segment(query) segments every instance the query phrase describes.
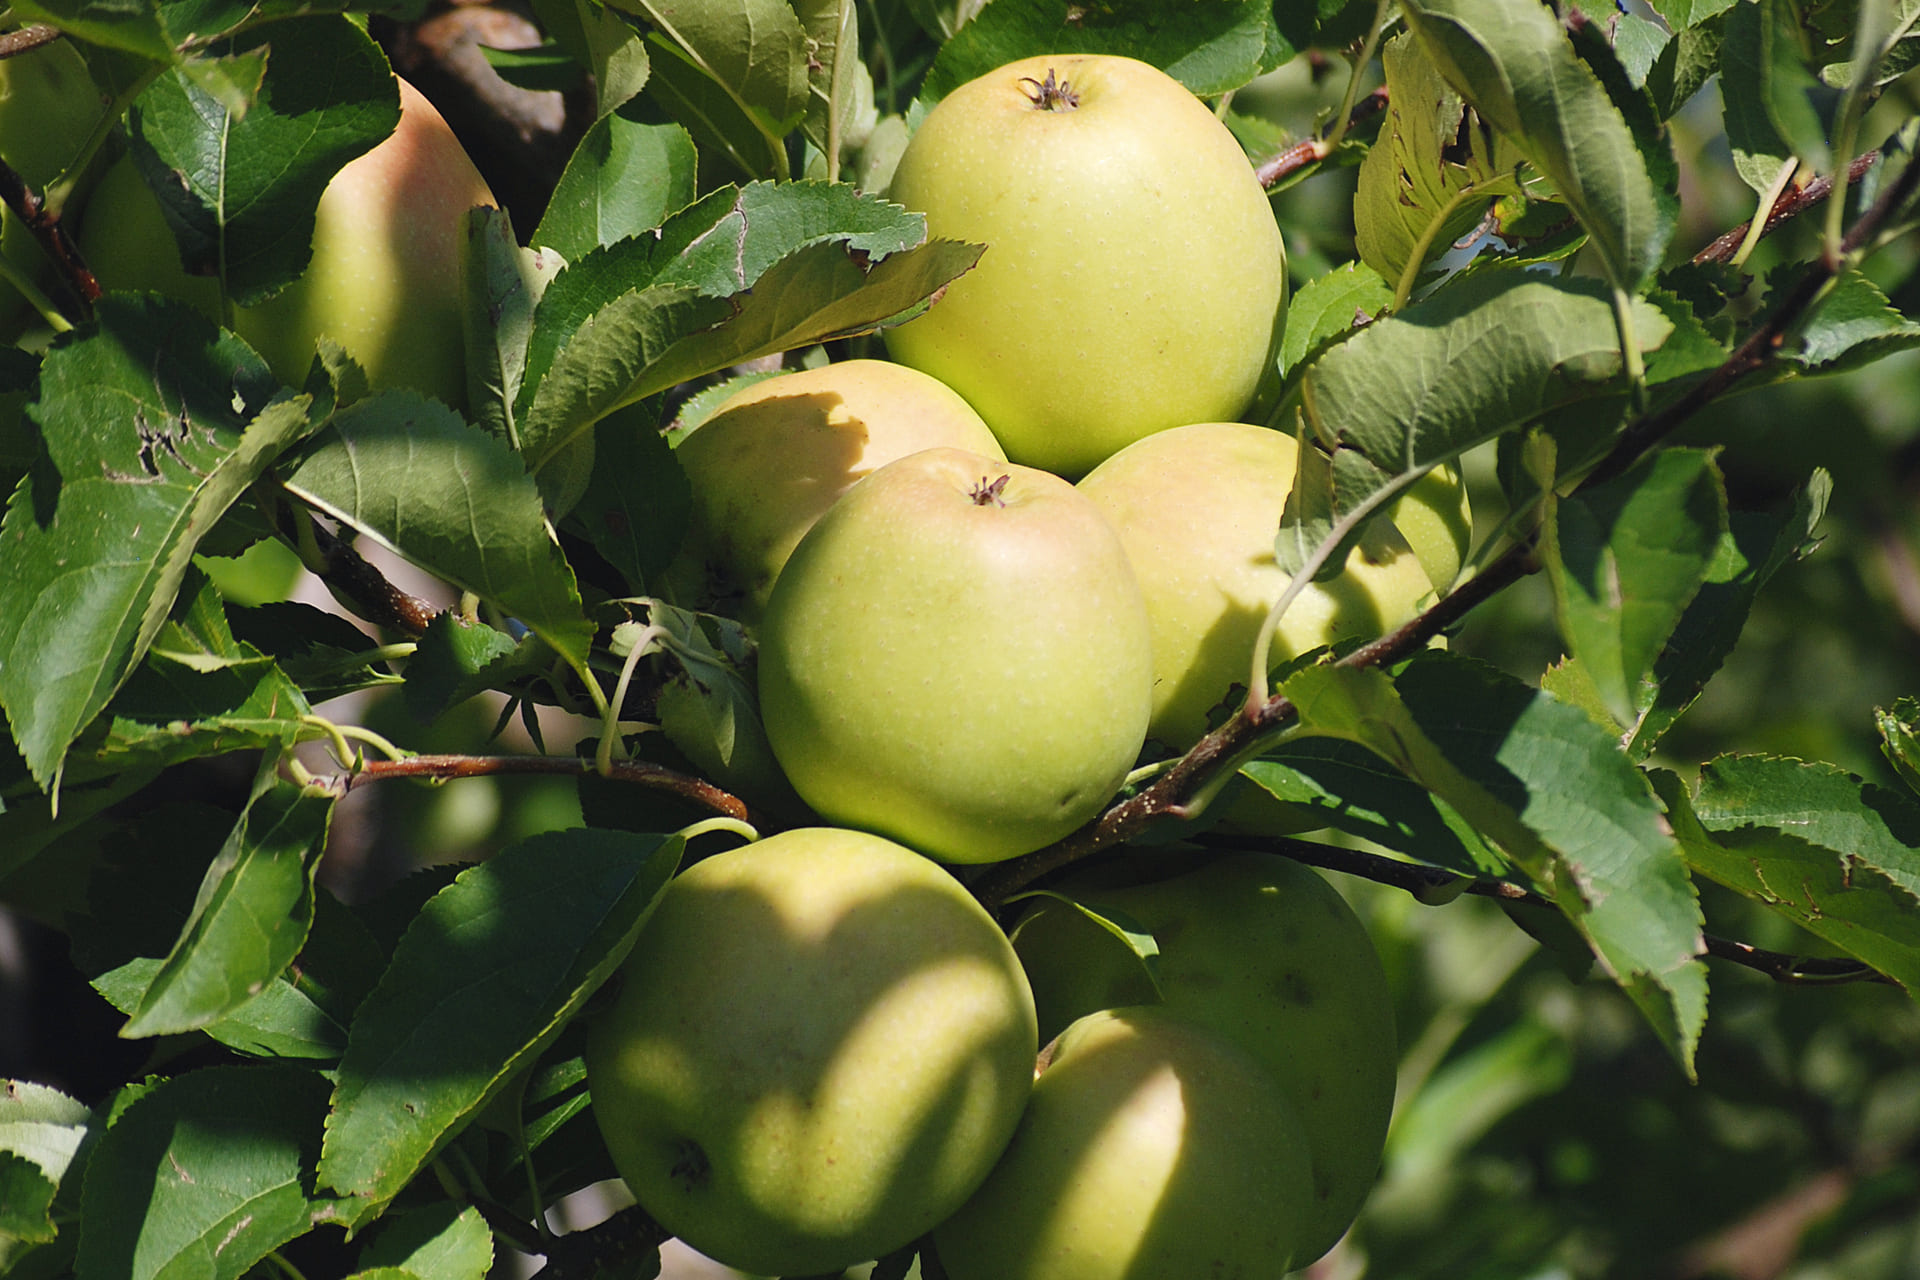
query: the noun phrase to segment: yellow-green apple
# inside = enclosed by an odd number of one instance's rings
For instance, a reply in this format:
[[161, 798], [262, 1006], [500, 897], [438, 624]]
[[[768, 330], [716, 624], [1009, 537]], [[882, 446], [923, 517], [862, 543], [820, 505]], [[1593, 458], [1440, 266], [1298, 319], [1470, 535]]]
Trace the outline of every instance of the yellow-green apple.
[[953, 282], [925, 315], [885, 334], [893, 358], [938, 376], [977, 408], [1013, 461], [1076, 477], [1141, 436], [1179, 424], [1241, 415], [1267, 372], [1286, 291], [1285, 253], [1277, 224], [1245, 153], [1221, 121], [1182, 84], [1152, 66], [1125, 57], [1071, 54], [1014, 61], [953, 91], [926, 116], [899, 162], [888, 196], [927, 216], [929, 235], [986, 243], [975, 270]]
[[[1254, 647], [1265, 618], [1291, 580], [1274, 559], [1274, 541], [1295, 473], [1297, 441], [1285, 433], [1241, 423], [1197, 423], [1154, 434], [1125, 448], [1084, 478], [1078, 485], [1119, 531], [1145, 596], [1152, 624], [1155, 676], [1150, 736], [1183, 751], [1205, 734], [1212, 709], [1250, 678]], [[1371, 535], [1352, 551], [1340, 577], [1311, 584], [1293, 600], [1274, 637], [1269, 657], [1273, 667], [1316, 647], [1351, 638], [1372, 638], [1410, 619], [1433, 589], [1428, 574], [1404, 540], [1375, 521]]]
[[[337, 341], [364, 368], [374, 389], [408, 386], [458, 407], [466, 403], [459, 258], [469, 209], [495, 203], [491, 191], [438, 111], [405, 80], [399, 80], [401, 118], [392, 136], [340, 169], [324, 191], [317, 208], [311, 262], [301, 277], [266, 302], [236, 310], [232, 327], [260, 353], [281, 379], [297, 386], [304, 381], [322, 335]], [[218, 284], [186, 275], [156, 201], [124, 158], [102, 181], [85, 214], [82, 251], [106, 289], [151, 289], [191, 301], [219, 321]]]
[[1093, 1014], [1074, 1023], [1060, 1038], [1005, 1155], [976, 1194], [933, 1233], [937, 1253], [950, 1280], [1194, 1280], [1205, 1277], [1278, 1280], [1297, 1263], [1310, 1192], [1307, 1145], [1298, 1111], [1250, 1056], [1221, 1036], [1148, 1007]]
[[616, 997], [590, 1028], [585, 1059], [594, 1112], [616, 1167], [646, 1211], [693, 1248], [744, 1270], [773, 1276], [834, 1272], [908, 1244], [955, 1210], [985, 1177], [1008, 1141], [1029, 1094], [1037, 1042], [1030, 992], [1006, 937], [949, 872], [897, 844], [861, 832], [795, 829], [696, 863], [670, 883], [624, 964]]
[[1142, 747], [1150, 700], [1151, 666], [1147, 612], [1118, 536], [1090, 500], [1058, 476], [960, 450], [937, 447], [891, 462], [854, 487], [803, 538], [775, 584], [760, 630], [759, 679], [763, 720], [775, 754], [799, 795], [828, 821], [885, 834], [943, 861], [974, 863], [1012, 858], [1063, 836], [1093, 816], [1118, 789]]
[[[61, 39], [0, 60], [0, 158], [39, 195], [74, 162], [105, 108], [81, 55], [70, 40]], [[32, 234], [10, 208], [0, 207], [0, 251], [12, 269], [32, 281], [45, 274], [45, 259]], [[0, 278], [0, 325], [17, 318], [22, 310], [19, 293]]]
[[744, 595], [744, 612], [757, 616], [791, 551], [814, 522], [855, 483], [883, 464], [925, 448], [948, 446], [1003, 460], [1004, 454], [983, 421], [961, 397], [934, 378], [900, 365], [874, 360], [853, 360], [760, 380], [731, 396], [675, 450], [692, 487], [694, 551], [727, 587]]
[[1284, 858], [1241, 853], [1156, 883], [1115, 885], [1090, 876], [1067, 884], [1060, 891], [1094, 909], [1114, 913], [1153, 935], [1159, 950], [1153, 980], [1132, 950], [1076, 907], [1043, 897], [1014, 928], [1012, 938], [1032, 982], [1043, 1037], [1094, 1010], [1155, 1001], [1170, 1015], [1205, 1026], [1237, 1044], [1261, 1064], [1300, 1111], [1311, 1151], [1313, 1196], [1293, 1265], [1305, 1266], [1334, 1244], [1350, 1224], [1376, 1179], [1394, 1095], [1397, 1052], [1389, 988], [1380, 960], [1362, 923], [1341, 896], [1314, 871]]

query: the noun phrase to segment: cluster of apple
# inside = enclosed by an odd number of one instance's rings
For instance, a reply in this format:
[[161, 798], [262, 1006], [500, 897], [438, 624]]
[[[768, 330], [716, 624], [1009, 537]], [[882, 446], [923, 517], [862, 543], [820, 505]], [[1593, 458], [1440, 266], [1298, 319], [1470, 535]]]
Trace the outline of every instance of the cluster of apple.
[[[1179, 1280], [1200, 1274], [1274, 1278], [1317, 1259], [1346, 1231], [1372, 1183], [1392, 1106], [1395, 1051], [1384, 973], [1358, 918], [1316, 873], [1275, 857], [1108, 856], [1039, 899], [1007, 934], [939, 864], [997, 863], [1066, 836], [1113, 799], [1150, 738], [1184, 751], [1248, 676], [1262, 622], [1288, 582], [1272, 552], [1297, 453], [1289, 435], [1240, 422], [1271, 362], [1285, 293], [1285, 253], [1265, 197], [1236, 141], [1198, 100], [1164, 73], [1125, 58], [1066, 56], [1015, 62], [952, 93], [926, 117], [902, 159], [890, 195], [927, 216], [931, 234], [986, 243], [986, 256], [923, 316], [886, 334], [891, 361], [856, 360], [773, 376], [741, 388], [677, 442], [696, 508], [689, 556], [758, 635], [760, 707], [772, 752], [793, 789], [825, 822], [700, 861], [675, 879], [644, 931], [586, 1055], [596, 1113], [615, 1161], [643, 1208], [697, 1249], [756, 1274], [828, 1273], [931, 1236], [951, 1280]], [[1414, 540], [1387, 527], [1355, 549], [1342, 574], [1300, 595], [1273, 641], [1272, 661], [1396, 625], [1458, 570], [1466, 516], [1458, 483], [1442, 475], [1403, 503]], [[1118, 933], [1120, 920], [1157, 940], [1152, 962]]]

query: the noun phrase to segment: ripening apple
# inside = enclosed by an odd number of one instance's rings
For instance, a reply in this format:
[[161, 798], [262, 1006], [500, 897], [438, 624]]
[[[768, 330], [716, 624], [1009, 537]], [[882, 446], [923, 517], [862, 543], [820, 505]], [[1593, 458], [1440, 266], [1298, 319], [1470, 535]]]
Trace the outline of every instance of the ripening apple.
[[591, 1025], [584, 1059], [593, 1108], [616, 1167], [643, 1208], [688, 1245], [728, 1265], [760, 1274], [796, 1276], [834, 1272], [906, 1245], [953, 1212], [980, 1183], [1005, 1147], [1028, 1098], [1037, 1044], [1030, 992], [1011, 947], [992, 919], [948, 872], [906, 848], [864, 833], [817, 828], [791, 830], [696, 863], [669, 884], [624, 964], [615, 1001]]
[[1018, 856], [1065, 835], [1092, 817], [1118, 789], [1142, 747], [1150, 700], [1151, 665], [1147, 614], [1118, 536], [1087, 498], [1056, 475], [942, 447], [918, 452], [882, 467], [848, 492], [803, 538], [775, 584], [760, 630], [759, 681], [763, 719], [772, 748], [798, 794], [828, 821], [885, 834], [943, 862], [981, 863]]
[[[1275, 560], [1274, 541], [1295, 473], [1297, 442], [1284, 432], [1240, 423], [1199, 423], [1160, 432], [1123, 449], [1082, 480], [1079, 486], [1118, 530], [1145, 595], [1153, 632], [1154, 706], [1149, 736], [1184, 751], [1206, 733], [1211, 711], [1250, 677], [1254, 647], [1266, 615], [1291, 581]], [[1291, 603], [1273, 639], [1268, 665], [1275, 667], [1304, 652], [1345, 639], [1376, 637], [1412, 618], [1434, 587], [1420, 557], [1379, 521], [1351, 553], [1339, 578], [1311, 584]], [[1425, 541], [1446, 542], [1456, 570], [1460, 554], [1443, 520], [1417, 525]], [[1459, 511], [1458, 493], [1436, 483], [1433, 491]], [[1445, 571], [1441, 548], [1435, 547], [1436, 573]]]
[[922, 316], [885, 334], [891, 356], [944, 380], [978, 409], [1013, 461], [1076, 478], [1131, 441], [1174, 425], [1242, 415], [1267, 371], [1286, 292], [1285, 252], [1277, 224], [1245, 153], [1224, 124], [1182, 84], [1148, 64], [1117, 56], [1066, 54], [1015, 61], [954, 90], [931, 111], [914, 134], [889, 187], [888, 197], [927, 215], [929, 235], [985, 243], [985, 255]]
[[1311, 1182], [1300, 1114], [1250, 1056], [1221, 1036], [1148, 1007], [1090, 1014], [1062, 1034], [1004, 1157], [964, 1208], [934, 1230], [934, 1245], [949, 1280], [1278, 1280], [1298, 1263]]
[[1062, 893], [1095, 908], [1116, 912], [1153, 935], [1159, 949], [1153, 981], [1131, 949], [1068, 902], [1042, 897], [1011, 933], [1033, 987], [1043, 1037], [1095, 1010], [1159, 1001], [1167, 1014], [1207, 1027], [1243, 1048], [1269, 1072], [1300, 1112], [1311, 1152], [1313, 1197], [1293, 1265], [1304, 1266], [1329, 1249], [1348, 1228], [1376, 1179], [1394, 1097], [1397, 1054], [1390, 993], [1381, 962], [1362, 923], [1340, 895], [1312, 869], [1279, 857], [1242, 853], [1168, 879], [1116, 887], [1085, 876], [1062, 887]]
[[[316, 212], [311, 261], [304, 274], [267, 302], [237, 309], [232, 325], [289, 385], [302, 385], [322, 335], [339, 342], [365, 370], [373, 388], [410, 387], [458, 407], [466, 404], [465, 358], [462, 337], [460, 251], [469, 209], [497, 202], [438, 110], [405, 80], [398, 80], [402, 115], [393, 135], [342, 168], [323, 192]], [[185, 275], [173, 236], [130, 158], [123, 158], [103, 179], [84, 215], [81, 250], [105, 289], [152, 289], [193, 303], [219, 322], [218, 283]]]
[[1001, 448], [977, 413], [959, 396], [936, 379], [900, 365], [874, 360], [852, 360], [764, 379], [732, 395], [675, 449], [693, 491], [692, 554], [702, 557], [724, 586], [745, 595], [743, 610], [750, 616], [762, 611], [773, 584], [801, 536], [855, 483], [885, 463], [925, 448], [946, 445], [1003, 461]]

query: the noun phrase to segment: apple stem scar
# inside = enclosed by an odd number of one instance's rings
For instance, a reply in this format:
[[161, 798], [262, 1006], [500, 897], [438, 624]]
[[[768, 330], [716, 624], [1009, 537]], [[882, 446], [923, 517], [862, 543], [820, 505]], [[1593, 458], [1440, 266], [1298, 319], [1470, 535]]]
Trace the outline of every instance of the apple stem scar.
[[1037, 109], [1054, 111], [1075, 109], [1078, 105], [1078, 96], [1065, 79], [1056, 81], [1054, 69], [1049, 68], [1044, 81], [1029, 77], [1023, 77], [1016, 83], [1033, 86], [1033, 92], [1026, 94]]

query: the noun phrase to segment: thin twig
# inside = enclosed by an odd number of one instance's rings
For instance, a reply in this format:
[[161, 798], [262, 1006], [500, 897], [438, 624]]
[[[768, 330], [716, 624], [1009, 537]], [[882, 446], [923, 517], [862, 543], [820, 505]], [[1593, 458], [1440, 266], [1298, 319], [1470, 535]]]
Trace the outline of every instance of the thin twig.
[[34, 24], [0, 34], [0, 60], [17, 56], [52, 43], [62, 38], [63, 33], [56, 27], [43, 24]]
[[[1325, 159], [1335, 148], [1323, 138], [1315, 137], [1290, 146], [1276, 156], [1256, 167], [1255, 173], [1263, 188], [1270, 190], [1300, 171]], [[1347, 119], [1348, 129], [1385, 110], [1388, 100], [1388, 89], [1383, 85], [1355, 103]]]
[[[1833, 182], [1831, 175], [1821, 175], [1803, 186], [1786, 192], [1771, 207], [1761, 232], [1762, 237], [1771, 234], [1787, 222], [1821, 203], [1831, 193]], [[1742, 224], [1719, 237], [1697, 253], [1691, 261], [1698, 265], [1730, 263], [1750, 230], [1750, 222]], [[1855, 158], [1848, 168], [1848, 185], [1856, 184], [1881, 157], [1877, 149]]]
[[102, 291], [92, 272], [85, 264], [59, 216], [49, 211], [41, 198], [14, 169], [0, 160], [0, 198], [35, 238], [48, 258], [62, 273], [79, 299], [82, 309], [76, 314], [65, 314], [69, 321], [78, 325], [89, 318], [92, 306], [101, 296]]
[[744, 801], [704, 780], [647, 761], [615, 761], [604, 771], [598, 770], [593, 760], [579, 757], [524, 755], [494, 756], [423, 754], [396, 760], [369, 760], [356, 772], [335, 780], [342, 795], [368, 782], [399, 778], [453, 779], [507, 775], [546, 775], [581, 776], [600, 773], [612, 780], [670, 793], [722, 816], [733, 818], [765, 830]]

